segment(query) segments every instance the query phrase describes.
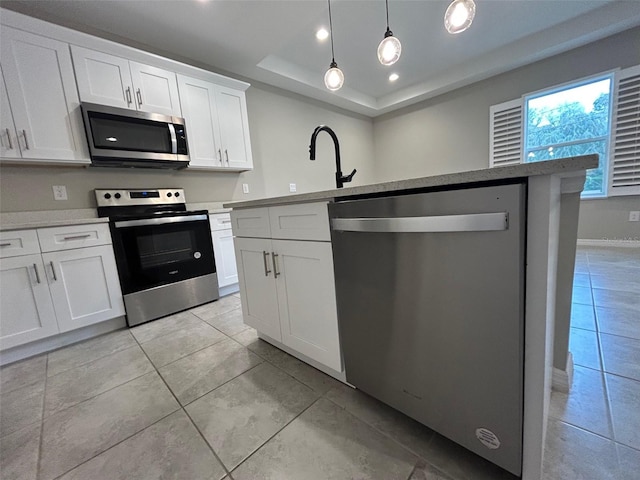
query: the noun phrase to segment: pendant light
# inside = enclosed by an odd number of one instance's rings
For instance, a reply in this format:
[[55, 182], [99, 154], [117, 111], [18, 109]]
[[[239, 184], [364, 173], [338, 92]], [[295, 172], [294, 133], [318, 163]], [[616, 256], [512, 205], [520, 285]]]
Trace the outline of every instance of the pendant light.
[[401, 43], [393, 34], [389, 28], [388, 4], [388, 0], [385, 0], [386, 6], [386, 12], [387, 28], [383, 39], [378, 46], [377, 53], [378, 58], [381, 64], [387, 66], [391, 65], [397, 62], [401, 54]]
[[326, 88], [332, 91], [337, 91], [344, 85], [344, 75], [335, 61], [334, 54], [333, 31], [332, 24], [330, 0], [328, 0], [329, 10], [330, 37], [331, 41], [332, 59], [330, 66], [324, 76], [324, 81]]
[[454, 0], [447, 9], [445, 14], [444, 23], [446, 30], [450, 33], [455, 34], [463, 32], [469, 28], [474, 18], [476, 6], [474, 0]]

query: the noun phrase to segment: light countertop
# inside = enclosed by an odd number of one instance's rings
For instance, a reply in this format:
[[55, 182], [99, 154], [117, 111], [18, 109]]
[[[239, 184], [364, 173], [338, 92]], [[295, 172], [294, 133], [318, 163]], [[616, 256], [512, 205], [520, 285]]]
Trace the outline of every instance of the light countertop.
[[353, 187], [292, 195], [244, 201], [226, 203], [222, 206], [229, 208], [247, 208], [318, 201], [331, 201], [344, 197], [363, 196], [424, 189], [435, 187], [450, 186], [528, 177], [554, 174], [561, 175], [597, 167], [599, 158], [595, 154], [547, 161], [528, 163], [424, 177]]

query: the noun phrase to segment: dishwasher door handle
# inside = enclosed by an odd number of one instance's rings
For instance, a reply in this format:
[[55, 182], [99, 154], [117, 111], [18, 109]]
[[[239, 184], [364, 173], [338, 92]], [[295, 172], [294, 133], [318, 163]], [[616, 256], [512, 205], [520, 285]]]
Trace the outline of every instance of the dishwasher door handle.
[[332, 218], [331, 223], [333, 231], [388, 233], [433, 233], [456, 232], [499, 231], [508, 230], [508, 213], [504, 212], [456, 215], [408, 217], [374, 218]]

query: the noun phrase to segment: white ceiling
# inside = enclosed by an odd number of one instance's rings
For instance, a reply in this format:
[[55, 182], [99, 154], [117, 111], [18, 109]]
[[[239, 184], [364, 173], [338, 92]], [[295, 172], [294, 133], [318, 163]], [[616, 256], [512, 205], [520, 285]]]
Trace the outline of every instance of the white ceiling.
[[[317, 41], [315, 31], [322, 26], [328, 27], [327, 0], [20, 0], [2, 2], [2, 6], [99, 35], [103, 32], [171, 54], [211, 66], [213, 70], [221, 70], [286, 89], [370, 116], [376, 116], [514, 68], [579, 46], [640, 24], [640, 0], [476, 0], [476, 17], [470, 29], [458, 35], [448, 34], [443, 26], [443, 16], [450, 0], [389, 0], [390, 28], [403, 44], [401, 59], [392, 67], [383, 67], [376, 59], [376, 49], [386, 30], [384, 0], [332, 0], [335, 58], [345, 75], [345, 86], [333, 94], [323, 86], [323, 76], [331, 60], [330, 43]], [[390, 72], [397, 72], [401, 78], [393, 83], [387, 81]]]

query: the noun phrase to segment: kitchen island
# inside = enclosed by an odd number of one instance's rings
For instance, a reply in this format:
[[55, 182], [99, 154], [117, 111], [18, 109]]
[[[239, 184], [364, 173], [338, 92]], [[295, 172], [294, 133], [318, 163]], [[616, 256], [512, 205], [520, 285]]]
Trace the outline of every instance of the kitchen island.
[[[519, 327], [514, 330], [519, 347], [520, 361], [514, 364], [519, 371], [520, 390], [514, 398], [516, 403], [521, 403], [521, 442], [511, 455], [517, 457], [517, 462], [504, 462], [499, 456], [511, 446], [483, 424], [473, 431], [477, 445], [465, 442], [446, 433], [452, 439], [525, 480], [540, 479], [551, 381], [556, 305], [556, 295], [570, 295], [571, 286], [556, 283], [558, 258], [575, 255], [579, 195], [584, 185], [585, 170], [597, 166], [597, 155], [450, 174], [282, 197], [224, 204], [231, 208], [245, 323], [255, 327], [262, 338], [341, 380], [353, 383], [353, 353], [345, 351], [339, 340], [345, 333], [343, 307], [349, 300], [341, 287], [340, 268], [332, 262], [341, 258], [336, 253], [336, 222], [331, 233], [329, 212], [347, 203], [370, 199], [380, 199], [423, 195], [426, 203], [437, 200], [443, 192], [453, 198], [469, 192], [508, 185], [519, 185], [522, 199], [519, 216], [509, 211], [503, 217], [504, 229], [496, 223], [492, 230], [508, 230], [510, 218], [521, 222], [521, 248], [517, 251], [522, 258], [503, 258], [503, 262], [516, 264], [521, 276], [520, 306]], [[416, 415], [383, 397], [378, 397], [419, 420]], [[504, 398], [496, 395], [493, 410], [500, 410]], [[436, 212], [422, 218], [429, 222], [441, 214]], [[486, 349], [491, 350], [504, 340], [495, 337], [496, 345], [487, 344]], [[453, 215], [445, 213], [456, 220], [473, 215]], [[500, 302], [499, 294], [485, 302]], [[415, 214], [405, 212], [403, 221]], [[346, 376], [343, 370], [343, 357], [346, 361]], [[363, 331], [362, 343], [368, 336]], [[469, 206], [475, 216], [479, 213]]]

